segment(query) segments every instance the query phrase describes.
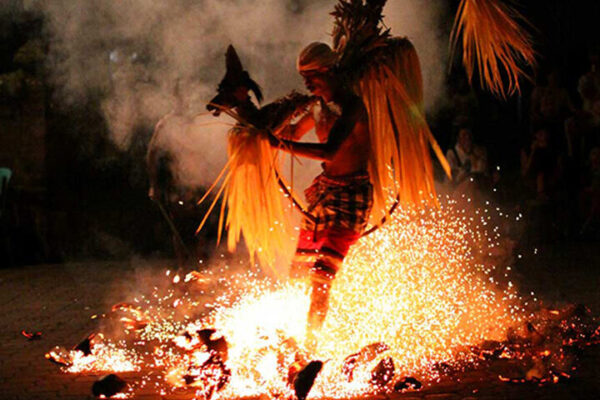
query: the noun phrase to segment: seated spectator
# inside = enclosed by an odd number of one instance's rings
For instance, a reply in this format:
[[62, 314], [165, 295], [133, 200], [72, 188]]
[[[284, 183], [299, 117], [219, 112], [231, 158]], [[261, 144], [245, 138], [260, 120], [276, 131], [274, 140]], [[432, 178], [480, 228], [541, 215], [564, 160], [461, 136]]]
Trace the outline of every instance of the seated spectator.
[[485, 148], [474, 144], [472, 132], [469, 128], [461, 128], [458, 134], [457, 143], [447, 151], [446, 156], [451, 168], [452, 172], [454, 191], [470, 195], [478, 195], [483, 190], [489, 187], [489, 183], [487, 157], [487, 152]]
[[452, 88], [453, 92], [451, 95], [450, 102], [452, 110], [452, 134], [454, 135], [458, 133], [461, 127], [474, 125], [476, 121], [475, 120], [478, 111], [478, 102], [474, 92], [465, 75], [460, 73], [456, 78], [456, 86]]
[[590, 113], [598, 106], [598, 102], [600, 102], [600, 58], [597, 52], [590, 52], [589, 57], [590, 66], [588, 71], [579, 78], [577, 90], [582, 100], [582, 107], [583, 111]]
[[557, 241], [564, 230], [564, 209], [559, 207], [560, 199], [559, 191], [560, 167], [560, 158], [550, 142], [548, 130], [544, 127], [536, 130], [530, 146], [530, 151], [523, 150], [521, 154], [521, 172], [524, 179], [525, 208], [527, 221], [527, 227], [523, 238], [528, 245], [536, 243], [551, 243]]
[[564, 121], [576, 110], [566, 89], [561, 86], [559, 72], [557, 69], [551, 69], [545, 76], [545, 81], [535, 87], [531, 95], [530, 123], [535, 127], [544, 126], [549, 136], [549, 140], [552, 147], [556, 150], [561, 151], [566, 148], [565, 140], [563, 132]]
[[[586, 155], [596, 146], [600, 145], [598, 138], [600, 127], [600, 58], [597, 52], [591, 52], [589, 57], [590, 63], [589, 71], [580, 77], [577, 88], [582, 101], [582, 110], [573, 117], [574, 121], [567, 122], [580, 128], [579, 132], [583, 133], [575, 138], [580, 140], [581, 151]], [[584, 160], [585, 156], [580, 159]]]
[[[596, 140], [596, 129], [593, 114], [580, 110], [574, 115], [565, 121], [565, 135], [567, 143], [567, 156], [575, 160], [580, 168], [582, 166], [587, 162], [585, 154], [588, 154], [591, 149], [597, 145]], [[597, 116], [600, 117], [600, 112]]]
[[531, 145], [529, 153], [522, 151], [521, 156], [522, 175], [529, 184], [528, 185], [534, 194], [535, 198], [539, 200], [549, 200], [557, 185], [559, 173], [559, 161], [556, 153], [550, 144], [548, 130], [542, 127], [535, 132]]
[[564, 191], [565, 226], [565, 233], [567, 237], [575, 237], [580, 233], [582, 217], [581, 198], [581, 192], [583, 183], [582, 178], [587, 168], [587, 156], [594, 145], [594, 131], [589, 114], [580, 110], [565, 122], [565, 132], [567, 144], [567, 152], [564, 161], [564, 182], [563, 187]]

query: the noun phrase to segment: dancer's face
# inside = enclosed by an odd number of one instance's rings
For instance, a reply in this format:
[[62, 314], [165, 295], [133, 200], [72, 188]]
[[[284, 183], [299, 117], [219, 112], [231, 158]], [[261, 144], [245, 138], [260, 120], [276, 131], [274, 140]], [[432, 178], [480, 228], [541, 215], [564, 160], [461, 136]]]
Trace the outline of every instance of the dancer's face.
[[306, 87], [311, 93], [324, 99], [328, 101], [331, 100], [332, 94], [332, 78], [330, 74], [326, 72], [316, 71], [307, 71], [301, 73]]

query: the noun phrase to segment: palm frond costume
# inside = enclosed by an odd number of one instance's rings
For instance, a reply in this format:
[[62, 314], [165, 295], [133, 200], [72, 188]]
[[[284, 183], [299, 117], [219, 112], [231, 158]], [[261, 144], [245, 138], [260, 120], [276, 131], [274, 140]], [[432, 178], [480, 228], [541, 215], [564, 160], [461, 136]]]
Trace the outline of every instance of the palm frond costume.
[[[450, 168], [425, 119], [421, 68], [415, 48], [407, 38], [393, 37], [388, 29], [382, 28], [382, 13], [386, 0], [339, 0], [333, 12], [332, 48], [336, 55], [335, 70], [361, 99], [367, 110], [371, 148], [368, 169], [374, 200], [370, 220], [373, 227], [382, 223], [396, 205], [419, 204], [437, 205], [433, 176], [433, 168], [430, 152], [434, 152], [446, 173], [450, 176]], [[284, 120], [290, 122], [294, 101], [284, 101], [279, 106], [289, 111], [285, 118], [279, 118], [277, 123], [253, 124], [234, 114], [239, 123], [230, 135], [230, 154], [229, 171], [222, 188], [229, 212], [227, 222], [230, 248], [234, 247], [242, 234], [252, 256], [256, 254], [263, 265], [271, 265], [277, 254], [286, 251], [281, 238], [287, 242], [290, 232], [290, 214], [282, 204], [281, 188], [287, 197], [295, 197], [288, 185], [282, 184], [276, 151], [266, 147], [264, 135], [255, 134], [256, 130], [271, 130]], [[470, 80], [478, 68], [484, 86], [502, 97], [519, 89], [518, 78], [525, 72], [519, 66], [520, 59], [531, 65], [534, 61], [529, 36], [523, 33], [516, 21], [520, 17], [513, 9], [497, 0], [462, 0], [452, 36], [455, 45], [462, 34], [463, 59]], [[508, 76], [508, 90], [504, 87], [503, 74]], [[299, 109], [309, 104], [301, 100]], [[305, 218], [310, 218], [309, 212], [304, 210]]]
[[339, 55], [339, 70], [361, 98], [367, 109], [372, 148], [369, 163], [369, 174], [374, 190], [374, 206], [372, 212], [372, 223], [383, 217], [390, 211], [390, 203], [396, 199], [402, 204], [436, 203], [430, 147], [434, 150], [445, 171], [449, 174], [449, 167], [425, 120], [421, 70], [418, 57], [414, 48], [407, 38], [391, 37], [389, 29], [384, 30], [381, 25], [382, 11], [385, 1], [381, 0], [362, 1], [358, 0], [340, 0], [333, 13], [335, 24], [333, 35], [333, 48]]
[[479, 74], [481, 86], [502, 98], [520, 91], [519, 77], [527, 75], [525, 68], [520, 65], [534, 66], [536, 62], [532, 39], [530, 35], [522, 26], [526, 21], [522, 15], [506, 1], [496, 0], [461, 0], [450, 39], [453, 53], [457, 50], [459, 40], [462, 44], [462, 59], [470, 83], [472, 83], [476, 70]]
[[285, 268], [280, 268], [274, 263], [279, 255], [291, 254], [295, 244], [296, 236], [291, 216], [293, 210], [288, 198], [298, 208], [304, 207], [280, 174], [280, 160], [277, 149], [271, 147], [263, 132], [272, 130], [277, 126], [288, 123], [298, 111], [310, 106], [314, 101], [312, 97], [293, 92], [288, 95], [260, 109], [254, 108], [246, 115], [227, 109], [222, 109], [238, 122], [228, 133], [228, 161], [218, 177], [199, 202], [204, 202], [212, 192], [217, 192], [196, 232], [201, 230], [219, 199], [222, 199], [218, 228], [220, 242], [222, 229], [227, 228], [227, 244], [229, 251], [234, 251], [243, 235], [252, 261], [256, 258], [261, 265], [270, 269], [273, 275], [281, 278], [285, 272]]

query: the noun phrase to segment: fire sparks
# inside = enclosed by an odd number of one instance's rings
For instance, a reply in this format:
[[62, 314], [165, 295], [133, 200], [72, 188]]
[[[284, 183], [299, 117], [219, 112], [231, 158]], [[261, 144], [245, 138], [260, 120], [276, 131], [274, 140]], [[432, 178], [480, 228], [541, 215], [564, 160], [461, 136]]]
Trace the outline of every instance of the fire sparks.
[[119, 372], [140, 371], [140, 358], [134, 350], [123, 347], [123, 343], [118, 344], [112, 343], [100, 343], [92, 346], [89, 355], [80, 350], [67, 350], [58, 346], [53, 349], [45, 355], [46, 359], [62, 366], [66, 372], [74, 373], [89, 372]]
[[[186, 274], [185, 279], [167, 272], [168, 279], [184, 291], [186, 282], [194, 293], [177, 294], [171, 286], [165, 295], [156, 289], [151, 296], [135, 299], [136, 305], [121, 303], [114, 306], [111, 314], [121, 321], [128, 335], [127, 341], [92, 341], [88, 356], [81, 351], [52, 351], [46, 357], [64, 365], [67, 372], [152, 370], [160, 379], [156, 390], [161, 393], [185, 386], [203, 398], [227, 398], [263, 395], [284, 396], [335, 397], [355, 396], [379, 390], [415, 390], [440, 377], [440, 365], [459, 367], [493, 359], [525, 359], [524, 350], [530, 346], [532, 367], [521, 379], [553, 380], [566, 378], [567, 372], [555, 372], [565, 355], [549, 347], [542, 322], [529, 323], [533, 319], [509, 279], [510, 265], [504, 265], [502, 238], [487, 209], [470, 214], [448, 201], [441, 209], [403, 209], [395, 213], [391, 221], [373, 234], [362, 239], [352, 250], [333, 284], [329, 311], [315, 348], [306, 348], [306, 317], [309, 304], [309, 288], [304, 281], [272, 282], [253, 272], [239, 274], [211, 272]], [[560, 329], [573, 333], [564, 340], [599, 340], [600, 333], [585, 337], [577, 323], [571, 322]], [[299, 380], [309, 365], [318, 365], [305, 393]], [[558, 321], [564, 316], [559, 310], [547, 310], [547, 317]], [[500, 375], [499, 379], [514, 382], [515, 378]], [[574, 316], [586, 311], [572, 310]], [[144, 377], [140, 386], [148, 384]]]
[[404, 375], [431, 374], [430, 367], [437, 363], [457, 360], [461, 348], [488, 339], [502, 339], [507, 327], [521, 323], [525, 310], [520, 309], [516, 292], [506, 284], [500, 284], [493, 265], [489, 265], [488, 250], [500, 240], [499, 234], [488, 236], [481, 225], [487, 222], [485, 218], [476, 219], [462, 213], [457, 213], [450, 208], [439, 210], [413, 210], [395, 214], [392, 222], [355, 246], [334, 284], [331, 305], [331, 314], [326, 321], [319, 343], [324, 358], [333, 358], [344, 348], [357, 350], [371, 343], [384, 342], [391, 348], [387, 355], [398, 361], [397, 369]]

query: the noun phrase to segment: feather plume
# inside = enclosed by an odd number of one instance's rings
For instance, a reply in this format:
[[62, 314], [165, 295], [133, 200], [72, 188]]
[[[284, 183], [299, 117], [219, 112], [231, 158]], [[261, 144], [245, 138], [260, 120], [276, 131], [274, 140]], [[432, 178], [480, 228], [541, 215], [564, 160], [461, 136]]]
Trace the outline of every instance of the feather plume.
[[295, 237], [290, 217], [291, 213], [290, 206], [284, 200], [277, 179], [276, 169], [278, 164], [276, 150], [272, 148], [263, 133], [240, 125], [229, 131], [228, 146], [229, 161], [210, 190], [212, 192], [219, 186], [209, 208], [197, 230], [200, 231], [220, 198], [223, 199], [219, 221], [219, 240], [223, 226], [227, 229], [227, 243], [229, 251], [234, 251], [243, 235], [252, 260], [256, 257], [262, 266], [269, 267], [274, 275], [279, 278], [284, 275], [284, 271], [279, 271], [274, 263], [278, 255], [291, 251], [295, 242]]
[[368, 59], [372, 52], [386, 45], [386, 40], [389, 36], [389, 29], [383, 30], [380, 24], [383, 17], [381, 12], [387, 0], [340, 0], [331, 14], [334, 18], [334, 28], [332, 33], [333, 49], [339, 56], [338, 64], [343, 70], [348, 70], [355, 66], [368, 63]]
[[531, 36], [526, 31], [520, 23], [526, 22], [523, 16], [513, 7], [499, 0], [461, 0], [450, 39], [451, 47], [451, 53], [454, 54], [460, 40], [462, 44], [463, 55], [462, 60], [471, 84], [476, 70], [478, 70], [482, 87], [503, 98], [520, 91], [519, 77], [523, 76], [528, 77], [525, 68], [520, 65], [535, 66], [535, 53]]
[[442, 152], [430, 131], [426, 121], [423, 105], [422, 79], [419, 59], [413, 46], [407, 39], [395, 38], [389, 40], [384, 54], [379, 57], [377, 63], [371, 65], [356, 83], [355, 90], [361, 97], [369, 115], [369, 130], [371, 134], [371, 156], [369, 162], [369, 173], [374, 189], [374, 203], [371, 220], [385, 216], [390, 208], [390, 201], [397, 195], [400, 204], [420, 205], [424, 201], [437, 206], [430, 153], [431, 147], [445, 171], [449, 176], [450, 168]]

